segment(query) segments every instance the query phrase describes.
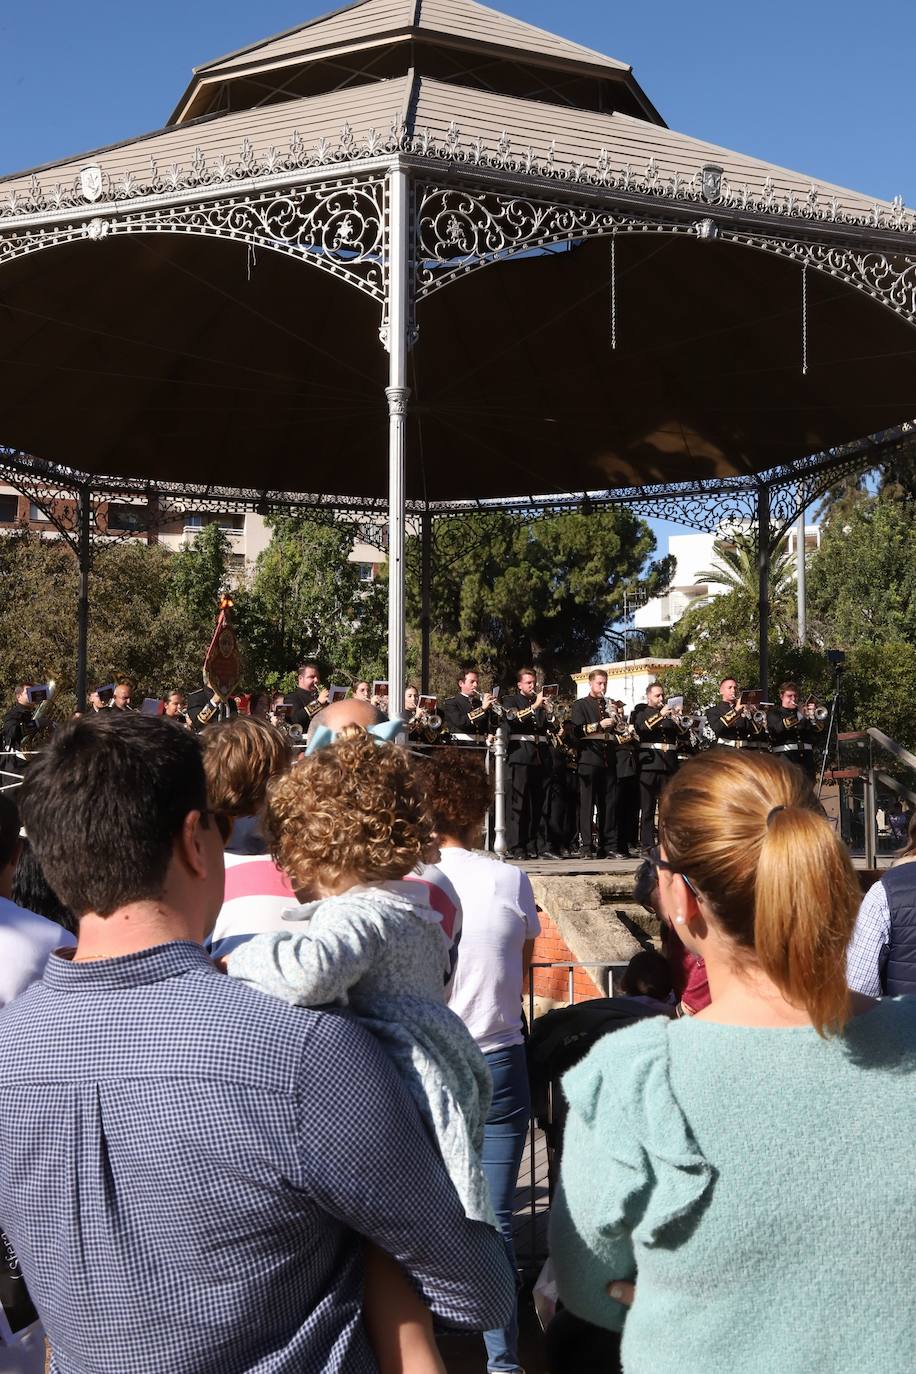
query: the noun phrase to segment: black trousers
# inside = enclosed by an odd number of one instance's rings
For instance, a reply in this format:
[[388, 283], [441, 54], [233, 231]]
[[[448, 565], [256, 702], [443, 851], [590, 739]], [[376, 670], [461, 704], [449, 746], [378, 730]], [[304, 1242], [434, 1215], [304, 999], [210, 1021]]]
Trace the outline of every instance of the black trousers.
[[540, 822], [543, 805], [544, 787], [544, 772], [542, 766], [510, 765], [508, 769], [510, 783], [509, 804], [507, 822], [507, 842], [509, 850], [523, 850], [527, 852], [537, 852]]
[[544, 798], [540, 831], [541, 849], [549, 849], [555, 853], [569, 849], [574, 845], [578, 822], [578, 784], [576, 770], [561, 762], [556, 762], [545, 776]]
[[618, 773], [617, 812], [618, 848], [622, 850], [624, 846], [635, 849], [639, 844], [639, 788], [638, 779], [635, 774], [622, 777]]
[[655, 820], [658, 801], [664, 787], [672, 774], [659, 771], [641, 771], [639, 778], [640, 814], [640, 848], [645, 849], [651, 848], [656, 843], [656, 833]]
[[612, 851], [617, 849], [617, 777], [615, 768], [584, 767], [580, 764], [578, 774], [579, 798], [579, 830], [581, 846], [586, 849], [591, 849], [592, 819], [594, 813], [597, 821], [598, 850]]

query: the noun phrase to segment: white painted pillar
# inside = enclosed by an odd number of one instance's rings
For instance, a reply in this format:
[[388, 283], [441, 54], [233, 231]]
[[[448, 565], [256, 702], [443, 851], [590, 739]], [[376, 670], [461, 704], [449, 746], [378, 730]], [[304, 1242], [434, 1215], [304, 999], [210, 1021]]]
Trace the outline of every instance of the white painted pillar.
[[386, 390], [389, 415], [389, 577], [388, 656], [389, 709], [392, 717], [403, 709], [405, 685], [406, 629], [405, 624], [405, 562], [406, 440], [406, 416], [409, 391], [407, 384], [407, 362], [410, 322], [410, 190], [408, 173], [398, 166], [389, 172], [388, 270], [388, 318], [389, 384]]
[[798, 633], [799, 644], [804, 646], [806, 638], [806, 558], [805, 535], [805, 512], [803, 508], [799, 514], [796, 524], [797, 595]]

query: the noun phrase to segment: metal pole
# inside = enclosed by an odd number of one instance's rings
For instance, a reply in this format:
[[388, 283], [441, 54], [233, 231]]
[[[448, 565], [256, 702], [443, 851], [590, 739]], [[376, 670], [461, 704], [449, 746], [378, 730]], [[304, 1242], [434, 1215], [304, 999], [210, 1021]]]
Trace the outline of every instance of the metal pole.
[[88, 485], [80, 487], [79, 504], [78, 551], [79, 581], [78, 625], [76, 679], [76, 709], [85, 713], [87, 703], [88, 641], [89, 611], [89, 578], [91, 559], [91, 516], [90, 493]]
[[494, 772], [494, 852], [498, 855], [504, 855], [507, 849], [506, 834], [506, 810], [507, 742], [508, 726], [505, 720], [501, 720], [496, 731], [493, 746]]
[[421, 639], [421, 691], [425, 694], [430, 692], [429, 675], [431, 626], [431, 580], [432, 546], [432, 518], [427, 508], [421, 516], [421, 615], [420, 619]]
[[805, 534], [805, 510], [801, 509], [796, 524], [797, 597], [798, 621], [798, 636], [799, 644], [803, 646], [806, 638], [806, 557]]
[[866, 868], [873, 869], [876, 865], [876, 795], [875, 770], [873, 766], [869, 766], [865, 773], [864, 780], [864, 825], [865, 831], [864, 840]]
[[759, 678], [764, 700], [769, 700], [769, 675], [768, 652], [769, 618], [770, 510], [770, 494], [768, 485], [761, 482], [758, 486], [757, 513], [758, 519], [758, 548]]
[[410, 192], [408, 172], [400, 166], [389, 172], [388, 266], [389, 270], [388, 324], [389, 384], [386, 390], [389, 414], [389, 550], [388, 680], [390, 701], [396, 713], [403, 709], [405, 682], [405, 568], [406, 416], [408, 397], [407, 375], [410, 287], [409, 221], [410, 215]]

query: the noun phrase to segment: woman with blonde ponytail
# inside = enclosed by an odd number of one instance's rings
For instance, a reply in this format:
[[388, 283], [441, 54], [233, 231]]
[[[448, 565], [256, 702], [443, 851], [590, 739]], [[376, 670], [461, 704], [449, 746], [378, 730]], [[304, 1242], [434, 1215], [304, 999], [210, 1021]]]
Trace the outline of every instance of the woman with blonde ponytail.
[[803, 773], [769, 756], [718, 750], [689, 761], [671, 781], [661, 803], [659, 882], [663, 907], [687, 947], [706, 961], [712, 1002], [691, 1019], [650, 1019], [604, 1040], [563, 1081], [569, 1103], [561, 1181], [551, 1220], [551, 1248], [562, 1300], [575, 1314], [623, 1334], [623, 1374], [678, 1368], [679, 1374], [808, 1374], [869, 1374], [912, 1367], [916, 1339], [911, 1275], [916, 1271], [916, 997], [876, 1000], [848, 991], [844, 962], [859, 905], [858, 885], [847, 852], [820, 811]]

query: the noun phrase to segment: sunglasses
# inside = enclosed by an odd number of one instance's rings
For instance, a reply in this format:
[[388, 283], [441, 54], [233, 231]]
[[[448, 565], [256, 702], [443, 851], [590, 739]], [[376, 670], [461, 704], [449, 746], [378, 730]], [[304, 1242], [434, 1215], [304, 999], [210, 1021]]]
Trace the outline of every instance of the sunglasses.
[[221, 838], [224, 847], [231, 836], [233, 825], [233, 818], [226, 813], [221, 811], [207, 810], [203, 818], [207, 825], [211, 818]]
[[649, 850], [649, 857], [656, 867], [680, 876], [687, 887], [697, 900], [701, 900], [700, 893], [687, 874], [661, 857], [657, 845]]

